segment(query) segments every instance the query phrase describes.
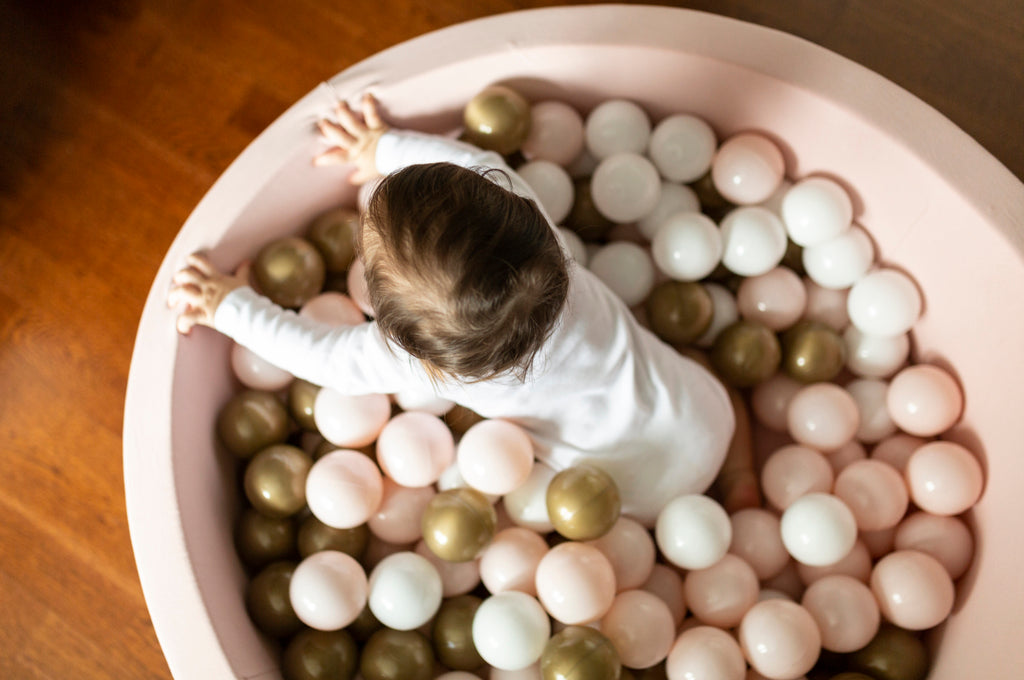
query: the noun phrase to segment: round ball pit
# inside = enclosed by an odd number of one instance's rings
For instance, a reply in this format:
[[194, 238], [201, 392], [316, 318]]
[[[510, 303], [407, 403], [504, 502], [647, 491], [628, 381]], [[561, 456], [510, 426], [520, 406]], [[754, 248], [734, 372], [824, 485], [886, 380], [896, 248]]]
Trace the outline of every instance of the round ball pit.
[[163, 303], [170, 276], [192, 250], [209, 249], [217, 265], [232, 267], [265, 241], [293, 233], [323, 210], [354, 198], [355, 190], [344, 183], [347, 167], [314, 168], [309, 159], [321, 147], [313, 125], [339, 95], [354, 101], [364, 90], [374, 91], [394, 125], [441, 132], [457, 128], [465, 102], [486, 85], [503, 81], [533, 100], [560, 99], [587, 111], [611, 96], [634, 100], [657, 118], [686, 111], [708, 120], [721, 138], [747, 129], [766, 132], [781, 145], [790, 178], [818, 174], [838, 179], [853, 195], [855, 218], [873, 238], [880, 262], [907, 271], [921, 288], [926, 310], [913, 332], [913, 359], [950, 369], [966, 393], [963, 418], [948, 435], [980, 456], [987, 481], [983, 496], [967, 517], [978, 544], [973, 565], [959, 583], [952, 617], [930, 635], [934, 657], [930, 680], [1001, 676], [1024, 663], [1018, 632], [1024, 628], [1024, 583], [1016, 575], [1024, 459], [1018, 454], [1024, 426], [1016, 411], [1024, 399], [1020, 346], [1024, 331], [1024, 245], [1024, 185], [972, 139], [931, 108], [880, 76], [813, 44], [776, 31], [712, 15], [673, 8], [607, 5], [534, 10], [485, 18], [431, 33], [380, 53], [345, 70], [301, 99], [256, 139], [223, 174], [189, 217], [164, 259], [143, 312], [130, 371], [123, 437], [127, 511], [141, 582], [159, 640], [175, 678], [281, 678], [274, 651], [249, 622], [243, 601], [245, 574], [231, 544], [231, 521], [239, 506], [233, 482], [234, 461], [214, 454], [214, 419], [232, 389], [228, 340], [200, 327], [186, 340], [174, 331], [174, 313]]

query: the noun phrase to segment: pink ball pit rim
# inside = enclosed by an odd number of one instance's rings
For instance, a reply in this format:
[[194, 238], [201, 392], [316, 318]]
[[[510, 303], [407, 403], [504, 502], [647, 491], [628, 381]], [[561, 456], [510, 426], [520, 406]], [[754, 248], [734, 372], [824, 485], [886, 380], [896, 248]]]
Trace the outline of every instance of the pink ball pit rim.
[[1018, 451], [1024, 427], [1011, 409], [1024, 401], [1024, 381], [1003, 379], [1020, 373], [1019, 342], [1024, 336], [1024, 304], [1006, 293], [1024, 288], [1024, 186], [988, 152], [937, 112], [880, 76], [815, 45], [780, 32], [708, 14], [663, 7], [602, 5], [524, 11], [477, 20], [438, 31], [386, 50], [342, 72], [292, 106], [239, 156], [197, 206], [165, 256], [142, 314], [129, 377], [123, 437], [127, 513], [141, 582], [157, 635], [175, 678], [281, 678], [273, 651], [249, 623], [243, 607], [244, 574], [232, 549], [229, 517], [237, 510], [230, 460], [214, 455], [213, 419], [232, 389], [226, 340], [200, 328], [187, 340], [174, 334], [173, 314], [163, 303], [169, 277], [191, 251], [206, 247], [220, 265], [233, 266], [262, 242], [297, 230], [318, 212], [355, 196], [342, 182], [346, 169], [313, 169], [308, 160], [319, 147], [312, 122], [330, 110], [335, 94], [353, 99], [367, 89], [375, 92], [396, 124], [439, 131], [456, 128], [462, 104], [485, 84], [505, 80], [533, 99], [558, 98], [587, 109], [609, 96], [631, 98], [657, 118], [682, 110], [707, 118], [721, 138], [742, 130], [765, 130], [781, 143], [791, 177], [820, 174], [839, 179], [855, 198], [855, 215], [875, 239], [881, 261], [910, 271], [924, 292], [927, 312], [915, 331], [915, 358], [953, 370], [968, 396], [963, 421], [950, 436], [977, 452], [986, 469], [987, 490], [970, 518], [977, 537], [977, 560], [962, 582], [953, 617], [940, 631], [932, 680], [998, 676], [1024, 663], [1024, 650], [1015, 639], [1024, 625], [1024, 587], [1016, 572], [1015, 518], [1022, 509], [1016, 482], [1024, 476]]

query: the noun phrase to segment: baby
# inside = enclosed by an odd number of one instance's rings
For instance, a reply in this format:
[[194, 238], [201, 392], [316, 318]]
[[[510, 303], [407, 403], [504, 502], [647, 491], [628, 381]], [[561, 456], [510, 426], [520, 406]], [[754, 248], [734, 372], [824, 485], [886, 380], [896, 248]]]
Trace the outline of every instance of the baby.
[[387, 128], [372, 97], [364, 97], [361, 116], [339, 103], [336, 121], [320, 121], [319, 130], [332, 145], [315, 163], [353, 163], [355, 184], [384, 175], [368, 203], [357, 240], [376, 321], [349, 327], [327, 327], [277, 306], [248, 287], [245, 275], [229, 276], [218, 271], [205, 256], [196, 253], [174, 277], [167, 303], [186, 306], [178, 319], [178, 331], [187, 334], [196, 323], [214, 328], [295, 376], [348, 394], [428, 392], [462, 405], [487, 418], [501, 417], [522, 426], [532, 437], [537, 458], [557, 470], [587, 461], [607, 471], [618, 482], [624, 513], [651, 527], [662, 507], [675, 496], [706, 491], [718, 475], [726, 506], [739, 507], [757, 502], [743, 405], [703, 365], [681, 354], [638, 324], [626, 305], [595, 276], [572, 260], [530, 188], [497, 154], [436, 136]]

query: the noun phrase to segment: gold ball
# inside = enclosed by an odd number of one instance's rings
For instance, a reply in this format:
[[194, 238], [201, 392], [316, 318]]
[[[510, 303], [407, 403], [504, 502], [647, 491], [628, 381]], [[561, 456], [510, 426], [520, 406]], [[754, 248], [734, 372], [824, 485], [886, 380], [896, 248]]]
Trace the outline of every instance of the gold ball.
[[778, 369], [781, 359], [781, 349], [778, 339], [774, 333], [763, 325], [744, 320], [739, 320], [722, 330], [716, 338], [712, 348], [711, 357], [712, 365], [725, 382], [737, 388], [751, 387], [771, 377]]
[[543, 680], [620, 680], [622, 667], [618, 654], [609, 639], [598, 631], [588, 627], [572, 625], [567, 627], [553, 636], [546, 645], [540, 659], [540, 667]]
[[231, 453], [244, 459], [271, 445], [283, 442], [288, 434], [289, 422], [287, 410], [274, 394], [265, 391], [245, 390], [233, 396], [219, 411], [217, 421], [217, 430], [220, 440]]
[[646, 311], [653, 331], [661, 338], [670, 344], [688, 344], [699, 338], [711, 324], [714, 310], [713, 302], [707, 290], [699, 283], [669, 280], [657, 285], [652, 291], [646, 302]]
[[923, 680], [929, 672], [929, 655], [924, 643], [914, 634], [906, 630], [884, 623], [876, 635], [868, 645], [849, 656], [849, 667], [854, 670], [882, 680]]
[[284, 652], [282, 659], [282, 671], [285, 680], [350, 680], [354, 677], [359, 657], [358, 649], [351, 635], [346, 630], [325, 631], [308, 629], [301, 632], [290, 641]]
[[347, 207], [341, 207], [326, 211], [314, 219], [308, 227], [306, 237], [318, 251], [323, 259], [325, 268], [328, 273], [341, 273], [347, 271], [355, 258], [355, 239], [360, 227], [360, 216], [357, 210]]
[[384, 628], [373, 634], [363, 648], [360, 663], [360, 672], [365, 680], [431, 680], [434, 676], [434, 668], [435, 660], [430, 643], [424, 635], [417, 631], [401, 631]]
[[473, 620], [476, 612], [482, 602], [481, 598], [471, 595], [461, 595], [444, 601], [435, 617], [432, 632], [433, 645], [438, 661], [444, 666], [453, 670], [471, 671], [483, 665], [484, 661], [477, 650], [473, 641], [472, 628]]
[[281, 518], [293, 515], [303, 508], [306, 502], [305, 491], [306, 479], [313, 462], [311, 457], [301, 449], [287, 444], [276, 444], [262, 450], [253, 457], [246, 467], [244, 475], [244, 486], [246, 497], [256, 510], [268, 516]]
[[530, 130], [531, 116], [530, 105], [519, 93], [505, 86], [493, 85], [485, 88], [470, 100], [464, 110], [465, 137], [471, 143], [483, 149], [492, 150], [504, 155], [512, 154], [519, 149]]
[[324, 261], [318, 250], [307, 240], [299, 237], [285, 237], [269, 243], [260, 250], [253, 263], [252, 272], [259, 290], [278, 305], [287, 308], [297, 308], [322, 291], [325, 278], [325, 270]]
[[292, 518], [275, 518], [269, 517], [251, 508], [246, 508], [235, 525], [234, 541], [237, 552], [245, 565], [252, 569], [258, 569], [272, 562], [292, 557], [295, 549], [296, 531]]
[[614, 481], [608, 473], [594, 465], [582, 464], [562, 470], [552, 478], [546, 493], [546, 504], [550, 521], [559, 534], [571, 540], [583, 541], [595, 539], [607, 533], [619, 518], [621, 507], [620, 494]]
[[474, 489], [462, 487], [440, 492], [431, 499], [424, 511], [421, 520], [423, 537], [427, 546], [437, 557], [450, 562], [465, 562], [475, 559], [494, 537], [497, 525], [497, 513], [485, 495]]
[[593, 200], [590, 177], [576, 179], [574, 183], [574, 200], [569, 214], [565, 220], [565, 226], [575, 232], [585, 241], [601, 241], [615, 225], [614, 223], [599, 212]]
[[846, 353], [845, 344], [841, 336], [830, 327], [820, 322], [805, 320], [799, 322], [785, 332], [782, 339], [783, 357], [782, 367], [788, 375], [801, 382], [808, 383], [831, 380], [837, 376], [845, 365]]
[[296, 633], [304, 627], [298, 618], [291, 604], [289, 592], [290, 583], [296, 564], [290, 561], [273, 562], [259, 572], [247, 585], [245, 595], [245, 603], [248, 614], [258, 629], [273, 638], [286, 638]]
[[317, 428], [314, 419], [314, 407], [316, 398], [321, 388], [313, 383], [300, 379], [294, 379], [289, 386], [288, 397], [288, 406], [292, 417], [300, 427], [311, 432], [316, 432]]
[[328, 526], [311, 514], [300, 522], [296, 541], [300, 556], [304, 558], [314, 553], [326, 550], [333, 550], [343, 552], [358, 560], [361, 559], [367, 548], [369, 537], [369, 530], [366, 524], [350, 528], [341, 529]]

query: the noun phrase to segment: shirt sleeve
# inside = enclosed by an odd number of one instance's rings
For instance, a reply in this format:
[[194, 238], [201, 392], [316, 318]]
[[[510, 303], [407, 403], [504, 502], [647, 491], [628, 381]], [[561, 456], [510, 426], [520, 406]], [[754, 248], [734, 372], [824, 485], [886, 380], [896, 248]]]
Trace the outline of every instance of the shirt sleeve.
[[267, 361], [299, 378], [349, 394], [391, 393], [425, 378], [425, 372], [417, 361], [402, 349], [387, 344], [375, 323], [370, 322], [354, 326], [333, 326], [320, 323], [281, 307], [247, 287], [241, 287], [231, 292], [219, 305], [214, 316], [214, 327]]

